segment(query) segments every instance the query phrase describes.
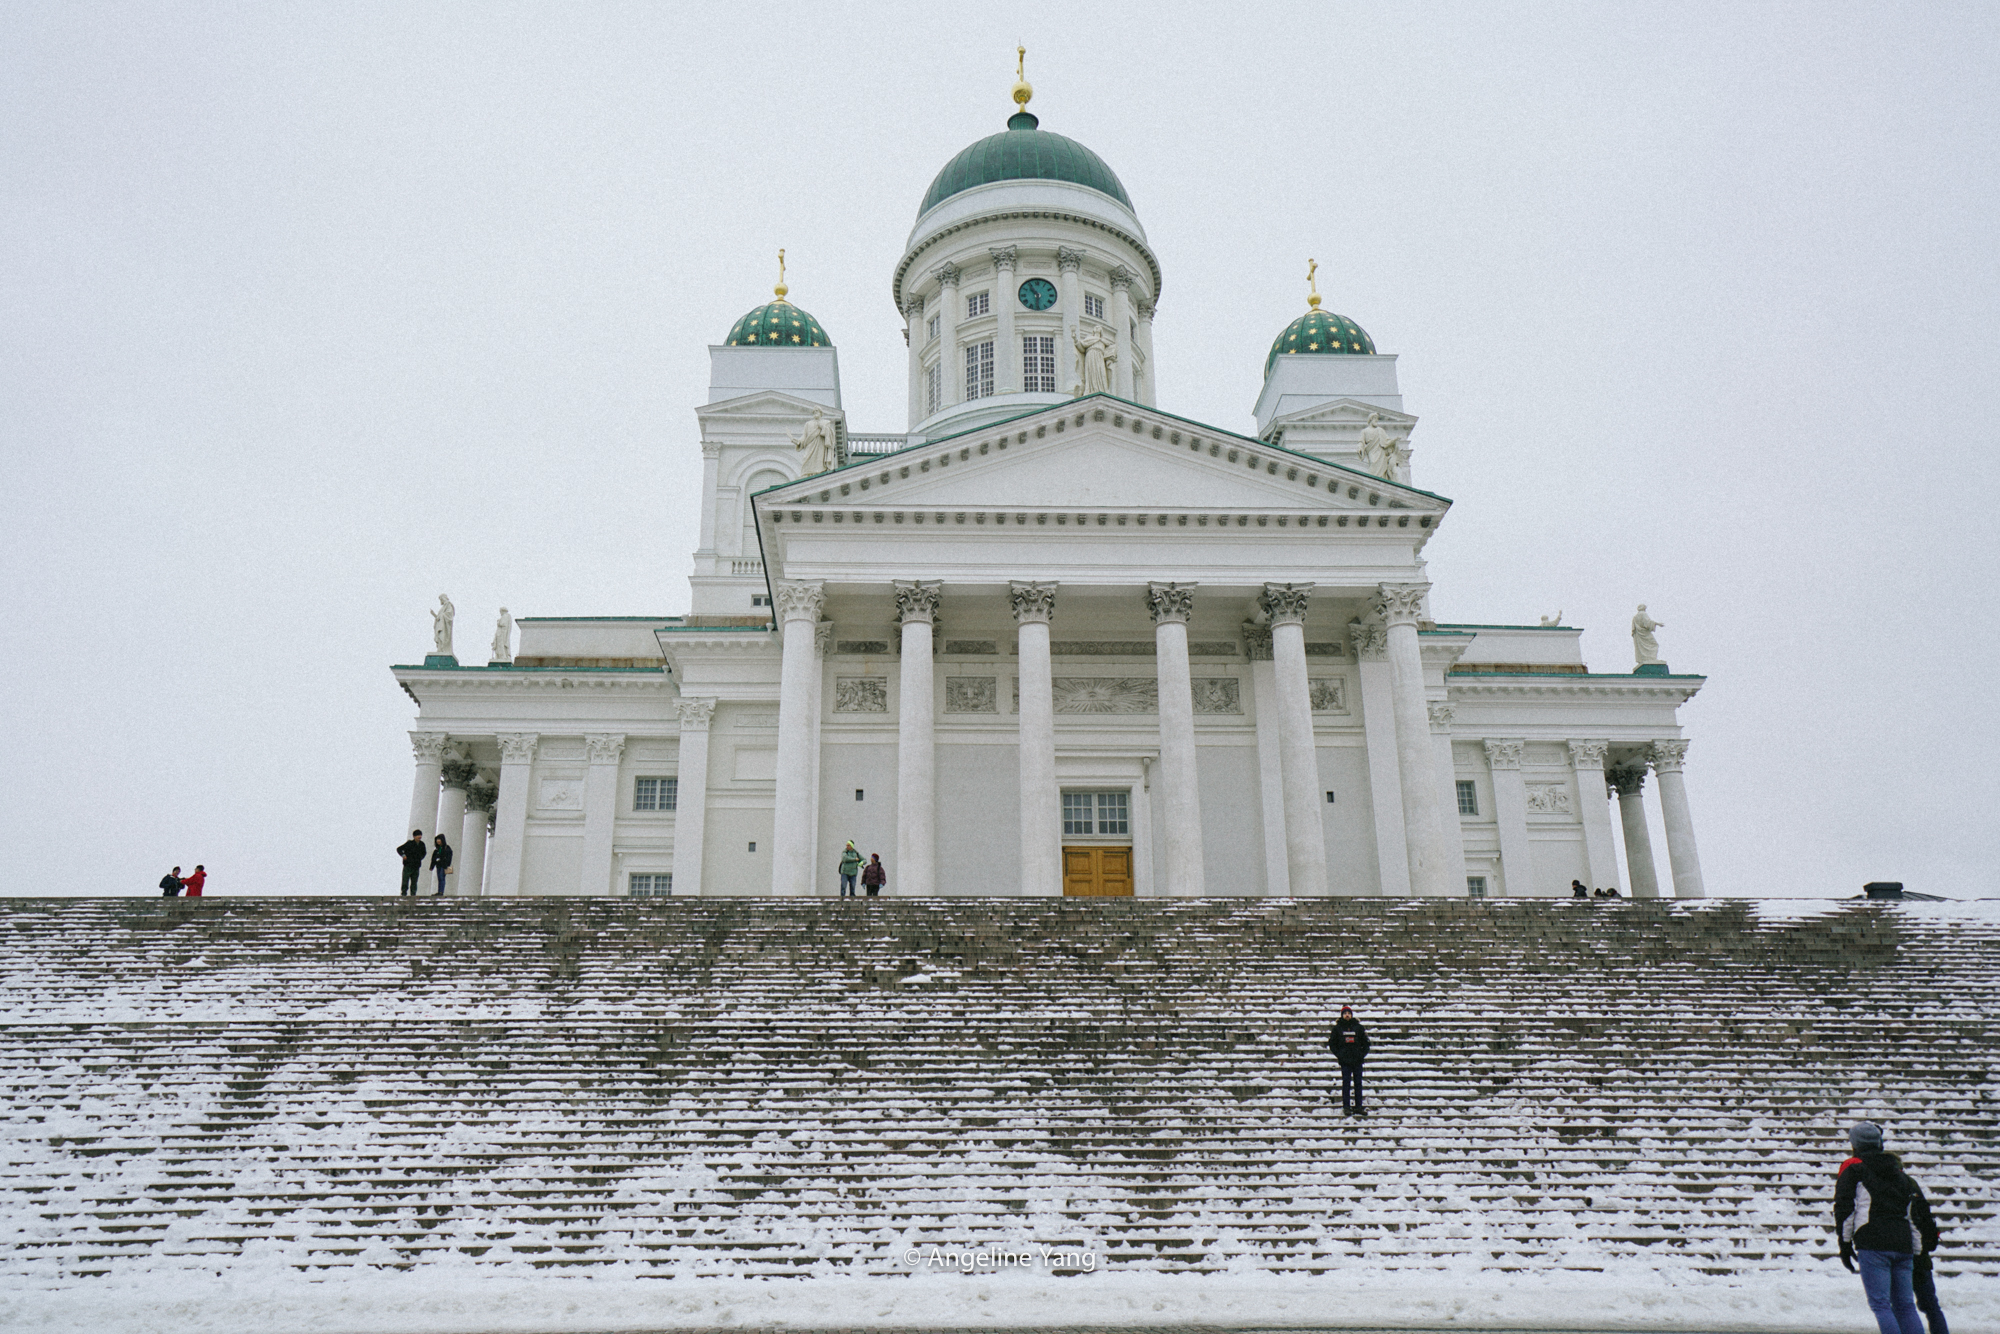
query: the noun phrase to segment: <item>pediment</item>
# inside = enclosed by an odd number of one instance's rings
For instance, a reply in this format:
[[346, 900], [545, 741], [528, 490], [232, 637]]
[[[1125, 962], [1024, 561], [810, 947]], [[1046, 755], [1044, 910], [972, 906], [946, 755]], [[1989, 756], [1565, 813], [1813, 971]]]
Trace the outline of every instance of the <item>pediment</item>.
[[1354, 398], [1340, 398], [1317, 404], [1306, 409], [1276, 418], [1272, 424], [1275, 429], [1290, 426], [1364, 426], [1371, 414], [1379, 416], [1381, 424], [1387, 427], [1413, 428], [1418, 419], [1415, 415], [1389, 409]]
[[759, 390], [739, 397], [701, 405], [696, 410], [697, 419], [705, 423], [717, 419], [793, 419], [810, 416], [817, 410], [838, 421], [844, 421], [844, 411], [804, 397], [778, 390]]
[[887, 455], [858, 459], [845, 467], [771, 489], [757, 499], [762, 510], [798, 505], [894, 509], [1223, 513], [1340, 512], [1394, 510], [1441, 513], [1449, 506], [1442, 498], [1347, 467], [1110, 399], [1093, 398]]

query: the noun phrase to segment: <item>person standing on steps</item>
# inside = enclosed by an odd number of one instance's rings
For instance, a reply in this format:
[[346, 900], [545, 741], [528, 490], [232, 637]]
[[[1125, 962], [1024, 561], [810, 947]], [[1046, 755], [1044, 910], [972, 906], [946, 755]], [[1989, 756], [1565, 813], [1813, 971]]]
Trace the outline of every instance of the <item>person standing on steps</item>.
[[1588, 890], [1582, 885], [1580, 881], [1573, 879], [1571, 887], [1573, 899], [1589, 899], [1591, 896]]
[[402, 859], [403, 866], [400, 896], [416, 897], [427, 850], [420, 830], [413, 830], [411, 838], [395, 850]]
[[163, 877], [159, 885], [163, 897], [177, 897], [181, 892], [184, 883], [180, 877], [180, 867], [175, 865], [170, 873]]
[[205, 869], [203, 865], [198, 864], [194, 871], [183, 883], [185, 896], [191, 898], [203, 896], [203, 889], [206, 877]]
[[863, 860], [854, 843], [851, 839], [846, 844], [839, 861], [840, 897], [855, 897], [856, 889], [856, 878], [863, 866]]
[[886, 882], [886, 869], [881, 862], [879, 853], [871, 853], [868, 864], [861, 871], [861, 881], [868, 897], [876, 897]]
[[437, 887], [435, 896], [444, 897], [448, 874], [450, 874], [454, 853], [442, 831], [435, 835], [435, 847], [431, 853], [430, 864], [435, 873]]
[[1881, 1126], [1863, 1120], [1848, 1132], [1854, 1156], [1844, 1163], [1837, 1178], [1834, 1209], [1841, 1264], [1861, 1276], [1869, 1306], [1877, 1321], [1879, 1334], [1926, 1334], [1915, 1303], [1913, 1283], [1915, 1257], [1933, 1245], [1938, 1229], [1921, 1187], [1906, 1174], [1897, 1156], [1886, 1151]]
[[1355, 1017], [1351, 1006], [1343, 1006], [1338, 1020], [1329, 1036], [1328, 1045], [1334, 1052], [1341, 1068], [1343, 1113], [1350, 1115], [1366, 1115], [1363, 1093], [1363, 1065], [1370, 1048], [1370, 1039], [1365, 1028]]

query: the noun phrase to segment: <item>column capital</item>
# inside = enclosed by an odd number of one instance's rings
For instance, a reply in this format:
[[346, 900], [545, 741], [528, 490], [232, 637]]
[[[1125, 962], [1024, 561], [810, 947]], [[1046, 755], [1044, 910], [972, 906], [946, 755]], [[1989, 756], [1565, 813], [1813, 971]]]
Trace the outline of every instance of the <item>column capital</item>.
[[1490, 770], [1517, 770], [1521, 768], [1525, 742], [1521, 740], [1488, 740], [1482, 741]]
[[1087, 254], [1083, 249], [1059, 247], [1056, 254], [1059, 271], [1066, 272], [1078, 272]]
[[1129, 291], [1135, 276], [1121, 265], [1113, 267], [1109, 272], [1108, 277], [1109, 284], [1114, 291]]
[[441, 763], [449, 740], [449, 735], [441, 732], [418, 732], [414, 731], [409, 734], [413, 750], [414, 759], [418, 763]]
[[955, 287], [959, 284], [962, 270], [955, 264], [946, 263], [933, 270], [933, 274], [942, 285], [948, 287]]
[[1433, 734], [1450, 734], [1455, 713], [1454, 706], [1447, 701], [1429, 701], [1427, 707], [1430, 728]]
[[441, 779], [443, 787], [469, 790], [478, 773], [476, 764], [460, 752], [453, 751], [441, 766]]
[[1349, 637], [1356, 659], [1366, 661], [1381, 661], [1386, 658], [1387, 646], [1387, 626], [1379, 622], [1368, 623], [1357, 620], [1349, 622], [1348, 631]]
[[921, 296], [915, 296], [905, 303], [904, 313], [913, 324], [923, 316], [926, 306], [925, 298]]
[[1572, 740], [1567, 743], [1572, 765], [1577, 770], [1602, 770], [1608, 747], [1608, 742], [1593, 740]]
[[589, 764], [593, 765], [606, 764], [616, 764], [620, 762], [627, 739], [624, 734], [587, 734], [585, 738]]
[[1155, 313], [1155, 303], [1150, 300], [1141, 299], [1135, 303], [1135, 310], [1138, 317], [1142, 322], [1149, 322], [1153, 320]]
[[1273, 627], [1285, 624], [1302, 624], [1306, 616], [1313, 585], [1266, 583], [1259, 598], [1259, 605], [1267, 615]]
[[1643, 762], [1609, 770], [1606, 774], [1607, 784], [1619, 797], [1634, 796], [1642, 794], [1646, 775], [1646, 771]]
[[817, 657], [823, 659], [829, 657], [833, 653], [835, 625], [831, 620], [820, 620], [815, 627], [815, 652]]
[[540, 735], [533, 733], [499, 733], [495, 739], [499, 746], [504, 764], [525, 764], [534, 761]]
[[719, 459], [722, 447], [720, 442], [709, 440], [704, 440], [699, 443], [703, 459]]
[[1246, 620], [1241, 627], [1247, 658], [1252, 661], [1273, 661], [1274, 651], [1270, 626]]
[[779, 581], [773, 588], [780, 621], [787, 623], [803, 619], [817, 624], [824, 604], [823, 586], [820, 582], [797, 581]]
[[990, 248], [989, 253], [997, 269], [1014, 270], [1017, 266], [1018, 248], [1012, 245]]
[[718, 700], [711, 697], [691, 697], [683, 696], [677, 702], [677, 710], [680, 728], [683, 733], [708, 731]]
[[1424, 597], [1428, 590], [1428, 584], [1381, 584], [1372, 600], [1372, 606], [1386, 626], [1416, 625], [1421, 618]]
[[497, 776], [488, 771], [482, 771], [466, 789], [466, 806], [469, 811], [492, 813], [496, 802], [498, 793]]
[[1683, 772], [1687, 749], [1689, 744], [1685, 739], [1657, 740], [1651, 743], [1648, 758], [1655, 773]]
[[1010, 602], [1017, 624], [1037, 623], [1048, 624], [1052, 618], [1057, 586], [1054, 582], [1017, 582], [1010, 582]]
[[1194, 584], [1163, 583], [1153, 582], [1147, 585], [1147, 603], [1153, 621], [1156, 625], [1163, 622], [1186, 624], [1191, 616]]
[[899, 580], [893, 582], [898, 624], [913, 622], [933, 623], [941, 601], [941, 581], [905, 581]]

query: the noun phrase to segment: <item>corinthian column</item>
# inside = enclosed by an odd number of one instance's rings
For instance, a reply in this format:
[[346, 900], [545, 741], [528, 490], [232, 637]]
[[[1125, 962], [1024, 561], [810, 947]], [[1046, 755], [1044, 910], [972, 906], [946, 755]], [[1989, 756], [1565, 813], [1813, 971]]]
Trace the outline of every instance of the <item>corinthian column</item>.
[[441, 768], [448, 737], [446, 733], [428, 732], [411, 732], [410, 736], [415, 764], [410, 814], [402, 836], [407, 837], [410, 831], [420, 831], [427, 841], [438, 831], [437, 818], [439, 810]]
[[448, 750], [441, 766], [442, 795], [438, 805], [436, 832], [443, 833], [454, 848], [452, 874], [447, 877], [447, 886], [465, 891], [465, 850], [460, 844], [468, 799], [468, 788], [477, 775], [476, 766], [460, 752]]
[[1010, 583], [1010, 601], [1017, 624], [1019, 695], [1017, 719], [1020, 786], [1020, 883], [1023, 896], [1061, 896], [1061, 816], [1055, 764], [1050, 626], [1057, 587], [1056, 583]]
[[619, 772], [627, 737], [621, 734], [588, 734], [585, 738], [589, 766], [585, 782], [584, 803], [584, 842], [580, 881], [581, 893], [593, 896], [613, 894], [614, 831], [618, 807]]
[[1291, 895], [1299, 897], [1319, 897], [1328, 894], [1326, 847], [1319, 807], [1321, 795], [1303, 631], [1312, 585], [1266, 584], [1259, 603], [1271, 626], [1275, 691], [1280, 733], [1280, 755], [1283, 778], [1287, 859]]
[[530, 733], [496, 735], [502, 758], [496, 808], [494, 834], [490, 851], [489, 896], [509, 897], [521, 895], [526, 816], [529, 805], [529, 788], [539, 736]]
[[1400, 770], [1390, 667], [1387, 656], [1387, 627], [1379, 623], [1366, 623], [1356, 620], [1349, 625], [1349, 637], [1357, 664], [1368, 767], [1371, 810], [1381, 895], [1406, 896], [1412, 892], [1400, 786]]
[[455, 894], [464, 897], [483, 896], [485, 858], [497, 787], [490, 777], [481, 774], [466, 790], [466, 807], [462, 823], [461, 836], [454, 865], [457, 872]]
[[1057, 340], [1058, 392], [1074, 393], [1080, 385], [1081, 373], [1076, 363], [1076, 345], [1082, 308], [1079, 291], [1080, 269], [1086, 253], [1080, 249], [1063, 247], [1057, 249], [1057, 262], [1059, 273], [1059, 307], [1062, 323], [1062, 334]]
[[940, 298], [941, 327], [939, 351], [941, 378], [940, 409], [963, 402], [964, 386], [963, 362], [959, 354], [957, 327], [962, 311], [959, 295], [960, 269], [955, 264], [945, 264], [935, 271], [941, 285]]
[[812, 678], [817, 670], [816, 631], [824, 601], [821, 584], [783, 580], [773, 587], [783, 637], [781, 666], [778, 749], [776, 767], [772, 894], [784, 896], [808, 895], [813, 892], [810, 797], [817, 747], [812, 715]]
[[996, 394], [1008, 394], [1021, 392], [1021, 348], [1015, 336], [1015, 313], [1019, 304], [1015, 284], [1018, 247], [1006, 246], [989, 249], [996, 269], [991, 301], [997, 323], [996, 344]]
[[1619, 877], [1609, 818], [1607, 787], [1603, 767], [1608, 744], [1602, 741], [1569, 741], [1568, 746], [1576, 778], [1591, 886], [1618, 887]]
[[910, 299], [905, 307], [906, 323], [905, 333], [908, 365], [908, 425], [912, 430], [923, 416], [923, 352], [926, 342], [925, 304], [922, 297]]
[[703, 892], [703, 862], [706, 804], [706, 785], [709, 763], [709, 730], [717, 699], [684, 696], [676, 702], [680, 731], [678, 748], [672, 891], [677, 895], [698, 896]]
[[899, 897], [930, 896], [936, 894], [935, 813], [935, 669], [933, 645], [934, 620], [941, 597], [940, 582], [895, 581], [894, 590], [900, 623], [901, 653], [898, 747], [898, 865], [889, 871]]
[[1657, 780], [1668, 846], [1668, 853], [1675, 898], [1703, 898], [1705, 894], [1690, 810], [1684, 785], [1683, 770], [1688, 741], [1677, 739], [1652, 742], [1649, 758]]
[[1407, 851], [1413, 893], [1422, 896], [1463, 895], [1463, 882], [1453, 887], [1445, 849], [1417, 626], [1426, 585], [1380, 585], [1373, 606], [1386, 627], [1386, 650], [1388, 658]]
[[1455, 762], [1452, 741], [1453, 706], [1447, 701], [1429, 701], [1427, 707], [1438, 779], [1437, 788], [1441, 841], [1445, 876], [1458, 893], [1467, 893], [1467, 880], [1462, 823], [1457, 811]]
[[1109, 276], [1113, 296], [1112, 309], [1117, 352], [1117, 359], [1113, 378], [1115, 395], [1128, 401], [1133, 399], [1132, 310], [1131, 289], [1133, 276], [1120, 265], [1112, 269]]
[[1646, 773], [1643, 763], [1607, 772], [1607, 780], [1618, 795], [1621, 821], [1627, 854], [1627, 867], [1633, 898], [1658, 898], [1660, 893], [1643, 803], [1643, 789]]
[[1483, 742], [1491, 776], [1494, 814], [1500, 846], [1502, 890], [1509, 897], [1525, 897], [1537, 893], [1528, 829], [1525, 781], [1521, 769], [1525, 744], [1524, 740], [1490, 739]]
[[1147, 601], [1156, 629], [1161, 774], [1165, 809], [1166, 891], [1169, 896], [1199, 896], [1206, 890], [1194, 729], [1194, 720], [1187, 626], [1192, 611], [1193, 585], [1167, 583], [1148, 584]]

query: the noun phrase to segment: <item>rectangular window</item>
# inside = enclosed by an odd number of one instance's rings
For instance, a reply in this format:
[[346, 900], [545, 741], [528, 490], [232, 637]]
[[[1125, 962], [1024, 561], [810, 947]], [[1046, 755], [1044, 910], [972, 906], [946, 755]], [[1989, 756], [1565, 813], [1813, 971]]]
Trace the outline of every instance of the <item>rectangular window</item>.
[[1028, 335], [1023, 338], [1023, 392], [1036, 393], [1056, 393], [1055, 344], [1054, 335]]
[[941, 362], [931, 364], [925, 370], [925, 384], [926, 416], [934, 415], [941, 408]]
[[967, 297], [967, 318], [975, 318], [983, 316], [989, 313], [989, 293], [985, 292], [972, 294]]
[[1088, 836], [1095, 834], [1094, 793], [1062, 792], [1063, 834]]
[[1457, 806], [1459, 816], [1475, 816], [1479, 815], [1476, 786], [1473, 781], [1459, 779], [1456, 783]]
[[1083, 299], [1085, 316], [1101, 320], [1105, 318], [1105, 305], [1103, 297], [1093, 294], [1085, 294]]
[[939, 334], [940, 322], [940, 316], [934, 315], [928, 319], [927, 332], [928, 339], [932, 341], [936, 340]]
[[1129, 792], [1123, 790], [1067, 792], [1061, 793], [1063, 816], [1063, 833], [1068, 836], [1130, 836]]
[[668, 897], [671, 893], [672, 873], [631, 873], [628, 878], [628, 893], [630, 897], [637, 898]]
[[1468, 897], [1476, 899], [1484, 899], [1487, 894], [1487, 878], [1483, 876], [1467, 876], [1467, 883]]
[[642, 776], [635, 779], [634, 811], [673, 811], [677, 809], [677, 776]]
[[1129, 835], [1129, 794], [1124, 791], [1112, 792], [1101, 792], [1097, 794], [1098, 834], [1103, 835]]
[[994, 344], [991, 340], [965, 347], [965, 400], [970, 401], [994, 395]]

